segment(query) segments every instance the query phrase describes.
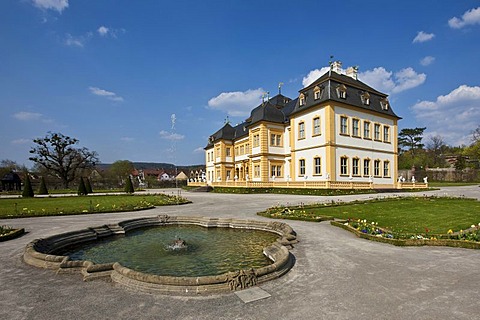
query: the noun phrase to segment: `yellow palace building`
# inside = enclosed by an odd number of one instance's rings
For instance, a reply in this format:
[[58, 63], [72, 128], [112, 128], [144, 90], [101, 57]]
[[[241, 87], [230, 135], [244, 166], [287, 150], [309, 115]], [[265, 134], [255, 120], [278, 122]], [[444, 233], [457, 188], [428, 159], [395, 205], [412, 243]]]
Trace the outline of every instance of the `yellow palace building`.
[[[356, 68], [348, 68], [344, 73], [339, 62], [334, 62], [328, 72], [306, 87], [300, 90], [297, 98], [291, 99], [280, 94], [268, 99], [252, 110], [250, 115], [244, 122], [234, 126], [228, 123], [211, 135], [205, 148], [206, 164], [206, 184], [213, 186], [262, 187], [350, 188], [358, 189], [412, 187], [412, 183], [397, 183], [397, 153], [398, 117], [392, 109], [386, 94], [380, 92], [358, 80]], [[191, 182], [188, 185], [205, 185], [205, 183]]]

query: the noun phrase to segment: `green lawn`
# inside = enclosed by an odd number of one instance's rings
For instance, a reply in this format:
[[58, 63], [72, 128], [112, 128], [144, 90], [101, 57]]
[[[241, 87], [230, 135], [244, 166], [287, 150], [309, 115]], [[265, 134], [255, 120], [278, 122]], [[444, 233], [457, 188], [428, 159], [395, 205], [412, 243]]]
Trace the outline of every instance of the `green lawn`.
[[180, 197], [159, 194], [157, 195], [119, 195], [85, 196], [52, 197], [40, 198], [28, 198], [0, 199], [0, 218], [13, 218], [38, 216], [61, 215], [110, 212], [129, 211], [150, 208], [154, 206], [170, 205], [188, 203], [189, 201]]
[[435, 188], [442, 187], [461, 186], [467, 186], [476, 185], [480, 185], [480, 183], [476, 182], [430, 182], [428, 183], [429, 187], [437, 187]]
[[427, 197], [406, 197], [402, 198], [368, 201], [360, 201], [352, 203], [342, 204], [307, 206], [303, 208], [290, 208], [290, 212], [284, 208], [272, 208], [258, 214], [268, 217], [308, 220], [309, 216], [314, 221], [316, 217], [329, 216], [339, 219], [365, 219], [369, 222], [377, 222], [378, 226], [389, 230], [394, 233], [409, 234], [425, 234], [427, 229], [429, 234], [446, 234], [450, 228], [454, 231], [465, 230], [473, 224], [478, 225], [480, 221], [480, 202], [470, 199]]

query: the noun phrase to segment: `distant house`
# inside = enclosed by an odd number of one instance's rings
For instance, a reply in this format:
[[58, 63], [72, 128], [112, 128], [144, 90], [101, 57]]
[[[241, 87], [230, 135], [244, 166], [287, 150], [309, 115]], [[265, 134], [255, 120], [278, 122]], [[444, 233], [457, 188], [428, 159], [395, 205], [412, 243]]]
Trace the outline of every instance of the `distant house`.
[[186, 174], [182, 171], [176, 176], [176, 180], [188, 180], [188, 178]]
[[20, 176], [16, 173], [12, 171], [4, 176], [1, 180], [2, 190], [9, 191], [20, 191], [21, 189], [21, 180]]

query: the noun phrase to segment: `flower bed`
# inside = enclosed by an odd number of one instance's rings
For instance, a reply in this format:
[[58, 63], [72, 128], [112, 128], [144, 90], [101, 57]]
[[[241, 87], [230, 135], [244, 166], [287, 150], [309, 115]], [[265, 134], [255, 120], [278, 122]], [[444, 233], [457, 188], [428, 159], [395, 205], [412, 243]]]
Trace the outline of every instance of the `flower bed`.
[[14, 229], [8, 226], [0, 226], [0, 242], [2, 241], [6, 241], [17, 237], [23, 234], [24, 233], [24, 229]]
[[478, 226], [472, 225], [471, 228], [465, 231], [454, 232], [450, 230], [445, 234], [428, 234], [428, 228], [425, 234], [405, 234], [393, 233], [379, 227], [377, 222], [369, 222], [364, 219], [362, 220], [347, 220], [331, 221], [332, 225], [342, 228], [353, 233], [362, 238], [379, 242], [387, 243], [399, 246], [422, 246], [426, 245], [433, 246], [441, 246], [458, 247], [474, 249], [480, 249], [480, 222]]
[[258, 215], [270, 218], [278, 219], [297, 220], [315, 222], [319, 222], [329, 220], [333, 220], [333, 217], [321, 215], [313, 215], [307, 211], [305, 206], [302, 204], [299, 206], [289, 207], [280, 205], [269, 208], [265, 211], [257, 213]]

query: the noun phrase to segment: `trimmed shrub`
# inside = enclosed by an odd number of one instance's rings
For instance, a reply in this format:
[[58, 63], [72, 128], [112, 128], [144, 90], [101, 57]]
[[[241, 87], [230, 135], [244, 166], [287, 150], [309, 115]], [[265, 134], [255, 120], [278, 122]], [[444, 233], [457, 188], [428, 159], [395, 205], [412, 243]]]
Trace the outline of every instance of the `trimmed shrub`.
[[25, 177], [24, 188], [21, 196], [25, 198], [34, 197], [34, 193], [28, 173], [25, 173]]
[[38, 193], [40, 195], [48, 195], [48, 189], [46, 185], [46, 183], [44, 177], [43, 178], [42, 176], [41, 181]]
[[88, 194], [94, 193], [93, 192], [90, 180], [88, 179], [90, 178], [85, 178], [85, 185], [87, 193]]
[[134, 187], [130, 176], [129, 176], [126, 181], [125, 188], [125, 192], [128, 193], [133, 194], [134, 192]]
[[88, 194], [87, 191], [85, 184], [85, 183], [82, 177], [81, 176], [79, 183], [77, 194], [80, 195], [86, 195]]

